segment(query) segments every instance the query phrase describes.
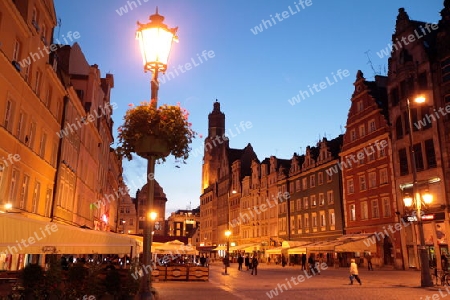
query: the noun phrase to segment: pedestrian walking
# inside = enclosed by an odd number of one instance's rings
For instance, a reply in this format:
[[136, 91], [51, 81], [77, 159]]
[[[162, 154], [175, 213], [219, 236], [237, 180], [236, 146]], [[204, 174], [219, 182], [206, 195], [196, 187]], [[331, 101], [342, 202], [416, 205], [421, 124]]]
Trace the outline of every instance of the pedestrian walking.
[[242, 271], [240, 270], [242, 270], [242, 265], [244, 261], [244, 259], [240, 253], [237, 260], [238, 264], [238, 270]]
[[373, 272], [372, 257], [370, 253], [369, 252], [366, 256], [368, 268], [369, 272], [371, 269]]
[[206, 258], [206, 263], [205, 261], [206, 267], [209, 267], [210, 261], [210, 259], [208, 255]]
[[251, 262], [252, 266], [251, 276], [252, 274], [253, 276], [253, 273], [254, 271], [256, 276], [257, 274], [257, 272], [258, 260], [256, 256], [257, 255], [254, 255]]
[[206, 262], [206, 259], [203, 254], [200, 258], [200, 263], [202, 267], [204, 267]]
[[246, 269], [248, 272], [250, 265], [250, 259], [248, 253], [245, 258], [245, 263]]
[[306, 260], [307, 260], [306, 258], [306, 254], [302, 254], [301, 262], [302, 266], [302, 270], [306, 270]]
[[359, 277], [358, 271], [358, 267], [355, 261], [355, 259], [351, 259], [350, 270], [350, 285], [353, 285], [353, 281], [355, 278], [357, 282], [361, 285], [362, 285], [362, 283]]
[[282, 267], [286, 267], [284, 266], [287, 264], [285, 256], [283, 254], [282, 259]]

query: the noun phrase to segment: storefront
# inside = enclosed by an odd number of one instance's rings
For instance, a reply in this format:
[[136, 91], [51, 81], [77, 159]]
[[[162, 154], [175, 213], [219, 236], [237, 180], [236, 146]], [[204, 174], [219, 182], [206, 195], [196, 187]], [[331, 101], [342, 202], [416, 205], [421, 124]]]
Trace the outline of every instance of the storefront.
[[128, 255], [132, 257], [137, 256], [142, 249], [139, 241], [133, 237], [126, 235], [80, 228], [73, 226], [38, 220], [24, 217], [20, 215], [6, 214], [0, 214], [0, 268], [11, 270], [17, 270], [22, 268], [29, 263], [36, 263], [41, 265], [45, 265], [45, 255], [50, 254], [69, 254], [73, 255], [82, 254], [105, 254]]
[[[448, 245], [448, 238], [446, 235], [449, 229], [445, 221], [445, 212], [438, 212], [436, 213], [431, 213], [422, 215], [424, 237], [425, 241], [425, 245], [427, 250], [430, 267], [442, 269], [442, 258], [447, 256], [449, 252]], [[406, 234], [406, 267], [411, 268], [420, 268], [420, 260], [418, 256], [418, 245], [420, 245], [420, 241], [419, 228], [415, 219], [410, 217], [406, 217], [403, 219], [413, 225], [405, 228]]]

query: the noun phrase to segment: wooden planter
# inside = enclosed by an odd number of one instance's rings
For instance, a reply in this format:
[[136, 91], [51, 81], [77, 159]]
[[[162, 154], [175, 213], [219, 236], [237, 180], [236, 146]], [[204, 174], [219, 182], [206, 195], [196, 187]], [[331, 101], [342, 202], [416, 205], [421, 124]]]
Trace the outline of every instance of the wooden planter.
[[165, 140], [161, 139], [156, 136], [150, 135], [145, 135], [137, 141], [134, 147], [136, 154], [142, 157], [147, 159], [152, 156], [155, 156], [156, 158], [160, 158], [168, 156], [170, 154], [170, 150]]

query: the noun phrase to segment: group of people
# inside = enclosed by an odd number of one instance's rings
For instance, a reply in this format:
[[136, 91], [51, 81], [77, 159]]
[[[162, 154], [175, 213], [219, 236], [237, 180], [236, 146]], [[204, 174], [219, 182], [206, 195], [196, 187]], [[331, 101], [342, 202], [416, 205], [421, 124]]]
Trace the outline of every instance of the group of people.
[[[251, 275], [257, 275], [257, 269], [259, 262], [256, 254], [254, 254], [251, 258], [248, 254], [244, 257], [243, 255], [239, 254], [237, 260], [238, 266], [238, 270], [242, 272], [243, 263], [245, 266], [247, 271], [251, 269]], [[228, 256], [227, 255], [224, 259], [224, 263], [225, 265], [229, 264]]]

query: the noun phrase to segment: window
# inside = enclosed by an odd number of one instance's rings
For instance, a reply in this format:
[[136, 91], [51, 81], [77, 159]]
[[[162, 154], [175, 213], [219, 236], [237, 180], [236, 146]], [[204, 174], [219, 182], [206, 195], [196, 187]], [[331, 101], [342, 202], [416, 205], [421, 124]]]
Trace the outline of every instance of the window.
[[29, 179], [30, 179], [28, 175], [24, 175], [23, 177], [21, 189], [20, 194], [19, 202], [19, 206], [21, 209], [25, 209], [26, 205], [26, 201], [28, 197]]
[[306, 230], [308, 230], [310, 225], [309, 222], [309, 216], [308, 214], [304, 214], [304, 226]]
[[329, 214], [328, 212], [329, 218], [329, 222], [330, 226], [334, 226], [336, 224], [335, 219], [335, 214], [334, 210], [329, 210]]
[[379, 152], [379, 157], [385, 157], [386, 155], [386, 147], [384, 147], [380, 149]]
[[370, 120], [369, 123], [369, 133], [376, 131], [376, 125], [375, 120]]
[[379, 207], [378, 200], [372, 200], [372, 218], [378, 218], [380, 217], [379, 212]]
[[16, 203], [17, 187], [20, 173], [19, 172], [17, 169], [13, 168], [11, 177], [9, 195], [9, 202], [12, 203]]
[[359, 128], [359, 137], [364, 137], [365, 135], [365, 125], [360, 125]]
[[301, 189], [301, 183], [300, 179], [297, 179], [295, 183], [295, 189], [296, 191], [300, 191]]
[[354, 192], [354, 184], [353, 179], [349, 179], [347, 182], [348, 195], [349, 194], [353, 194]]
[[356, 139], [356, 132], [354, 129], [350, 131], [350, 133], [351, 141], [355, 141]]
[[312, 213], [312, 227], [314, 228], [318, 226], [317, 219], [317, 215], [316, 213]]
[[321, 227], [325, 227], [326, 225], [326, 218], [325, 213], [326, 212], [322, 211], [320, 213], [320, 225]]
[[297, 224], [298, 224], [297, 226], [298, 230], [302, 229], [302, 219], [301, 215], [298, 215], [297, 218]]
[[53, 190], [49, 188], [48, 187], [46, 194], [45, 211], [45, 215], [46, 217], [50, 217], [51, 213], [52, 200]]
[[327, 203], [329, 204], [333, 204], [334, 202], [334, 195], [332, 190], [328, 191], [327, 192]]
[[364, 105], [363, 101], [358, 101], [357, 104], [357, 111], [360, 112], [364, 110]]
[[398, 87], [392, 89], [390, 95], [392, 100], [392, 104], [393, 106], [397, 106], [399, 104], [399, 100], [400, 100]]
[[19, 117], [16, 131], [16, 135], [17, 139], [22, 140], [22, 135], [25, 122], [25, 114], [22, 110], [19, 114]]
[[296, 210], [299, 211], [301, 210], [301, 199], [297, 199], [296, 202]]
[[315, 175], [316, 174], [310, 176], [310, 186], [311, 188], [315, 187]]
[[30, 126], [29, 136], [28, 137], [28, 141], [26, 137], [25, 139], [25, 143], [28, 143], [28, 145], [31, 149], [32, 148], [34, 147], [34, 143], [36, 130], [36, 123], [34, 122], [32, 122]]
[[318, 185], [322, 185], [323, 183], [323, 172], [319, 172], [318, 175]]
[[290, 228], [291, 226], [290, 230], [293, 235], [295, 232], [295, 227], [296, 223], [295, 220], [295, 216], [291, 216], [290, 219]]
[[407, 156], [405, 148], [398, 150], [399, 161], [400, 167], [400, 175], [403, 176], [408, 174], [409, 173]]
[[52, 88], [49, 84], [47, 91], [47, 94], [45, 100], [45, 104], [48, 109], [52, 108], [51, 107], [52, 101]]
[[350, 204], [352, 205], [349, 205], [350, 219], [350, 221], [355, 221], [356, 219], [356, 208], [354, 204]]
[[433, 168], [437, 167], [436, 157], [435, 154], [433, 140], [431, 139], [427, 139], [429, 140], [425, 140], [425, 154], [428, 168]]
[[302, 189], [305, 190], [307, 189], [307, 178], [305, 177], [306, 178], [302, 178]]
[[328, 174], [328, 172], [326, 172], [327, 174], [327, 183], [331, 182], [332, 180], [332, 175]]
[[325, 204], [325, 198], [323, 193], [319, 193], [319, 205], [322, 206]]
[[15, 40], [14, 45], [13, 51], [12, 60], [18, 62], [20, 58], [20, 53], [21, 45], [19, 41], [17, 40]]
[[361, 219], [364, 220], [368, 219], [368, 203], [366, 201], [362, 201], [364, 202], [361, 202]]
[[34, 90], [37, 96], [39, 97], [40, 95], [40, 88], [42, 73], [38, 70], [37, 72], [36, 70], [36, 74]]
[[4, 124], [5, 129], [11, 132], [12, 128], [12, 124], [13, 108], [13, 104], [12, 100], [7, 100], [6, 102], [6, 106], [4, 120], [3, 124]]
[[31, 212], [33, 213], [37, 213], [39, 206], [39, 199], [41, 192], [41, 185], [37, 180], [36, 183], [34, 186], [33, 197], [31, 205]]
[[129, 225], [133, 226], [134, 224], [134, 220], [132, 217], [129, 222]]
[[304, 209], [308, 209], [309, 207], [309, 201], [308, 197], [304, 197], [303, 200], [303, 205]]
[[39, 156], [40, 155], [43, 159], [45, 155], [45, 151], [46, 145], [47, 135], [46, 133], [42, 133], [40, 144]]
[[360, 176], [359, 179], [360, 191], [363, 191], [367, 189], [366, 184], [365, 176]]
[[290, 211], [291, 213], [295, 211], [295, 205], [294, 200], [291, 200], [290, 203]]
[[360, 165], [364, 164], [365, 160], [365, 153], [363, 151], [359, 151], [357, 155], [358, 161]]
[[383, 199], [382, 197], [383, 207], [383, 216], [386, 217], [391, 217], [391, 208], [390, 201], [389, 197], [384, 197]]
[[403, 132], [402, 121], [401, 116], [398, 116], [395, 123], [396, 135], [396, 140], [404, 138], [403, 137]]
[[384, 168], [380, 170], [380, 184], [384, 184], [388, 183], [388, 181], [387, 168]]
[[369, 188], [375, 188], [377, 184], [376, 181], [376, 173], [374, 172], [370, 172], [369, 175]]
[[313, 207], [317, 206], [316, 197], [315, 195], [311, 195], [310, 197], [311, 201], [311, 206]]
[[24, 79], [27, 83], [30, 83], [31, 73], [31, 63], [27, 65], [25, 70]]
[[414, 148], [416, 164], [416, 170], [419, 171], [423, 171], [424, 169], [424, 162], [422, 152], [421, 144], [419, 143], [417, 144], [415, 144], [413, 148]]

